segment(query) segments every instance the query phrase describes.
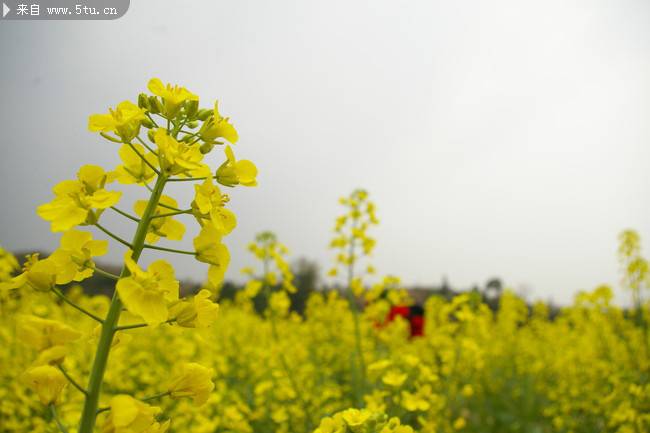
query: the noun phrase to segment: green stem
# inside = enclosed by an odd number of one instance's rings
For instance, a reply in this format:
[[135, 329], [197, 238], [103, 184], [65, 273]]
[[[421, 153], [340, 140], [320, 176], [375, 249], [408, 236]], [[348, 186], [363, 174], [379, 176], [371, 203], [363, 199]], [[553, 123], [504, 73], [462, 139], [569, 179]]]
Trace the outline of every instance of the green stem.
[[62, 300], [69, 305], [91, 318], [100, 323], [103, 323], [103, 320], [99, 317], [88, 311], [74, 302], [68, 298], [59, 290], [55, 288], [50, 289]]
[[187, 178], [172, 178], [168, 180], [174, 182], [193, 181], [198, 181], [207, 179], [207, 177], [189, 177]]
[[173, 216], [175, 215], [186, 214], [192, 213], [192, 209], [188, 209], [186, 210], [182, 210], [166, 213], [156, 215], [152, 216], [152, 219], [157, 218], [161, 218]]
[[156, 174], [160, 176], [160, 171], [150, 162], [146, 159], [146, 157], [139, 152], [132, 143], [125, 143], [128, 144], [131, 148], [143, 162], [151, 168]]
[[[141, 328], [149, 326], [147, 323], [137, 323], [139, 324], [125, 325], [115, 327], [115, 331], [120, 331], [134, 329]], [[176, 318], [172, 319], [170, 319], [162, 323], [169, 324], [176, 322]]]
[[[88, 394], [85, 400], [78, 433], [93, 433], [98, 410], [98, 403], [111, 345], [115, 332], [115, 328], [119, 320], [122, 304], [116, 289], [115, 291], [108, 312], [104, 320], [91, 371], [87, 389]], [[142, 252], [151, 217], [155, 210], [162, 194], [166, 181], [165, 176], [158, 176], [146, 208], [138, 225], [132, 243], [132, 259], [137, 263]], [[128, 269], [124, 266], [120, 276], [125, 277], [129, 275]]]
[[136, 139], [147, 149], [152, 153], [157, 156], [158, 156], [158, 153], [151, 148], [148, 144], [138, 136], [136, 136]]
[[87, 395], [88, 394], [86, 390], [77, 383], [68, 373], [61, 365], [58, 365], [58, 368], [66, 378], [73, 386], [74, 387], [85, 395]]
[[58, 428], [61, 433], [68, 433], [68, 429], [64, 426], [59, 418], [55, 407], [53, 403], [49, 405], [52, 417], [54, 420]]
[[[183, 210], [169, 205], [167, 205], [163, 203], [159, 203], [158, 206], [161, 207], [169, 209], [175, 211], [181, 211]], [[169, 179], [168, 180], [169, 182]]]
[[143, 247], [149, 249], [175, 253], [195, 256], [198, 254], [194, 251], [190, 251], [173, 249], [171, 248], [161, 247], [154, 245], [148, 244], [144, 244]]
[[166, 392], [161, 393], [150, 396], [140, 399], [140, 400], [144, 402], [153, 400], [165, 397], [172, 394], [171, 393], [170, 391], [166, 391]]
[[140, 222], [140, 219], [123, 211], [116, 207], [112, 206], [111, 205], [111, 209], [127, 218], [136, 222]]
[[[130, 248], [130, 249], [134, 249], [133, 248], [132, 244], [118, 236], [113, 233], [101, 225], [97, 222], [94, 225], [110, 237], [112, 238], [118, 242]], [[142, 219], [138, 226], [139, 228], [142, 221]]]
[[94, 267], [93, 269], [95, 273], [96, 273], [110, 279], [115, 280], [119, 280], [119, 276], [113, 274], [102, 270], [100, 268]]
[[357, 221], [353, 217], [349, 251], [348, 277], [348, 287], [346, 292], [352, 313], [353, 317], [355, 344], [355, 350], [358, 364], [356, 369], [360, 377], [355, 382], [355, 397], [357, 407], [362, 407], [363, 403], [363, 395], [365, 391], [366, 383], [366, 370], [362, 347], [362, 339], [360, 326], [359, 307], [356, 299], [352, 291], [352, 283], [354, 278], [355, 246], [354, 230], [356, 229]]
[[153, 118], [149, 113], [146, 113], [146, 115], [149, 119], [154, 125], [157, 129], [159, 127], [158, 125]]

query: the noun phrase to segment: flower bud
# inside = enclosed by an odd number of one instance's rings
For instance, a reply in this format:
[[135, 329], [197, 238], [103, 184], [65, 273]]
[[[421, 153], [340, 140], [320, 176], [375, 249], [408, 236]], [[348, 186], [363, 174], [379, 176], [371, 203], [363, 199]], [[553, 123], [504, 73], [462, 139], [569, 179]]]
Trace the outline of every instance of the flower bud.
[[157, 114], [163, 111], [163, 105], [161, 101], [156, 97], [154, 96], [150, 96], [149, 98], [149, 102], [150, 106], [149, 111], [152, 113]]
[[216, 170], [216, 178], [217, 182], [225, 186], [229, 186], [231, 187], [237, 185], [239, 181], [237, 174], [227, 160]]
[[204, 121], [208, 119], [213, 113], [213, 110], [207, 109], [200, 109], [198, 112], [197, 117], [199, 120]]
[[186, 123], [187, 127], [191, 129], [195, 129], [198, 125], [198, 122], [195, 120], [191, 121]]
[[155, 143], [155, 138], [154, 140], [155, 135], [154, 133], [154, 129], [149, 129], [148, 133], [147, 131], [147, 136], [149, 140], [153, 143]]
[[208, 154], [214, 148], [215, 144], [213, 143], [205, 143], [200, 146], [200, 152], [203, 154]]
[[147, 118], [143, 120], [142, 119], [141, 124], [142, 126], [148, 129], [154, 128], [155, 126], [153, 122], [149, 119]]
[[197, 100], [190, 100], [185, 103], [185, 112], [187, 117], [190, 118], [195, 118], [196, 114], [198, 113], [199, 101]]
[[148, 96], [144, 93], [140, 93], [138, 97], [138, 106], [141, 108], [148, 110], [150, 109], [151, 105], [150, 105]]

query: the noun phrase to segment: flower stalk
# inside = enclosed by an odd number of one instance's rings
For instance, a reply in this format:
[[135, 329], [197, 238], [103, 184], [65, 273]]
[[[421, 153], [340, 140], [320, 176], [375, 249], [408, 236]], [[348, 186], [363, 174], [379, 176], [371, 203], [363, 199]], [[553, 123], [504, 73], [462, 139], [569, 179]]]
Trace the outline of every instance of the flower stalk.
[[[102, 325], [101, 333], [91, 371], [79, 429], [79, 433], [92, 433], [96, 422], [99, 398], [104, 375], [112, 342], [123, 306], [118, 293], [115, 289], [107, 315]], [[132, 259], [137, 262], [143, 250], [146, 236], [153, 213], [157, 206], [165, 186], [166, 179], [164, 175], [159, 175], [154, 186], [145, 211], [137, 227], [136, 232], [131, 243], [133, 252]], [[119, 277], [125, 277], [129, 275], [129, 270], [124, 266]]]

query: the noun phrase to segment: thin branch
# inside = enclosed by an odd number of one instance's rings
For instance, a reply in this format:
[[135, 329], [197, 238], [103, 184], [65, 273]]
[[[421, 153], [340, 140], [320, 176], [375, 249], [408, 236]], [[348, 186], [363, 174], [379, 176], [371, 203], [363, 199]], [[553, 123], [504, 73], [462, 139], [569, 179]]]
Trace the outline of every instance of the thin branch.
[[147, 111], [146, 115], [149, 119], [154, 125], [157, 129], [159, 127], [158, 125], [149, 113]]
[[160, 175], [160, 171], [152, 164], [145, 158], [145, 156], [140, 153], [135, 147], [132, 143], [125, 143], [128, 144], [131, 148], [140, 158], [146, 164], [158, 175]]
[[100, 135], [106, 139], [113, 142], [118, 143], [122, 143], [122, 140], [118, 138], [110, 136], [111, 135], [104, 133], [106, 132], [100, 132]]
[[175, 211], [182, 211], [181, 209], [168, 205], [164, 204], [159, 202], [158, 205], [160, 207], [166, 208]]
[[[137, 323], [139, 324], [125, 325], [114, 327], [115, 331], [119, 331], [142, 328], [149, 326], [147, 323]], [[164, 322], [161, 323], [165, 324], [169, 324], [173, 323], [178, 319], [174, 318], [168, 320]]]
[[[207, 179], [207, 177], [189, 177], [187, 178], [170, 178], [166, 180], [169, 181], [174, 182], [193, 181], [198, 181]], [[214, 179], [217, 177], [215, 176], [211, 177]]]
[[62, 292], [55, 288], [50, 289], [60, 298], [66, 303], [81, 312], [85, 314], [96, 321], [103, 324], [104, 321], [102, 319], [78, 305], [65, 296]]
[[50, 407], [50, 411], [55, 422], [57, 426], [61, 433], [68, 433], [68, 429], [64, 426], [59, 418], [54, 404], [50, 404], [49, 407]]
[[144, 402], [148, 401], [165, 397], [169, 395], [171, 395], [171, 391], [167, 391], [162, 393], [157, 394], [147, 397], [140, 399], [140, 400]]
[[155, 215], [152, 216], [151, 219], [168, 217], [181, 214], [188, 214], [192, 213], [192, 209], [186, 209], [188, 210], [183, 210], [175, 211], [167, 213]]
[[98, 408], [96, 412], [96, 414], [99, 414], [110, 410], [112, 408], [108, 407], [101, 407], [103, 408]]
[[119, 276], [105, 271], [99, 268], [95, 267], [91, 269], [95, 270], [93, 271], [105, 277], [116, 281], [120, 279], [120, 277]]
[[85, 395], [89, 394], [88, 393], [87, 390], [80, 386], [68, 373], [61, 365], [58, 365], [58, 368], [63, 374], [67, 379], [74, 387]]
[[121, 210], [118, 208], [114, 206], [109, 207], [116, 212], [131, 220], [136, 222], [140, 222], [140, 219], [126, 212]]
[[155, 155], [158, 156], [158, 153], [151, 148], [148, 144], [138, 136], [136, 136], [136, 139], [148, 150]]
[[96, 226], [106, 234], [117, 241], [130, 248], [132, 248], [131, 244], [125, 240], [114, 234], [107, 229], [105, 228], [97, 222], [95, 225]]
[[184, 254], [189, 255], [196, 256], [198, 253], [194, 251], [179, 250], [170, 248], [155, 246], [157, 245], [145, 244], [144, 243], [143, 248], [145, 248], [162, 251], [174, 253]]

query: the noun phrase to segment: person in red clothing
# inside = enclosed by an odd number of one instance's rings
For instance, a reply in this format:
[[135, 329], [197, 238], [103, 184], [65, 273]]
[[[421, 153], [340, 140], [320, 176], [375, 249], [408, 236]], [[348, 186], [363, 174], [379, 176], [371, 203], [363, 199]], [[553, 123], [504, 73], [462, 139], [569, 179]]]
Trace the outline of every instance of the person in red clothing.
[[410, 333], [411, 337], [423, 335], [424, 327], [424, 309], [419, 305], [407, 306], [398, 305], [391, 307], [387, 318], [387, 322], [391, 322], [398, 316], [402, 317], [410, 323]]

